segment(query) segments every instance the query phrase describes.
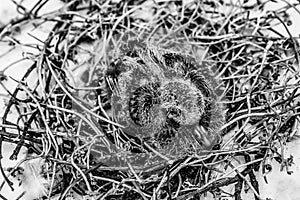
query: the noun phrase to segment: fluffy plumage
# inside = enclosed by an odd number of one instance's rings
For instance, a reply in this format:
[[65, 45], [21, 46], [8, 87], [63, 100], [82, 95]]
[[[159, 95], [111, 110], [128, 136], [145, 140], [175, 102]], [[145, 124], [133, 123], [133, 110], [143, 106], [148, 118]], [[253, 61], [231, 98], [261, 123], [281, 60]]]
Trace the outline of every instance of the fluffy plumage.
[[25, 200], [29, 200], [38, 199], [46, 195], [48, 190], [48, 181], [42, 176], [42, 172], [44, 163], [44, 160], [41, 158], [36, 158], [25, 161], [23, 168], [24, 168], [22, 181], [20, 186], [24, 188], [25, 193], [23, 197]]
[[[201, 66], [192, 58], [179, 53], [156, 48], [146, 47], [131, 50], [109, 66], [101, 83], [102, 88], [98, 93], [101, 97], [101, 105], [106, 106], [110, 118], [125, 127], [115, 134], [111, 130], [111, 126], [104, 122], [99, 122], [107, 135], [113, 142], [122, 140], [131, 144], [131, 150], [133, 151], [137, 145], [142, 152], [147, 148], [142, 147], [144, 142], [165, 155], [175, 156], [183, 154], [192, 148], [195, 152], [204, 149], [211, 148], [216, 142], [220, 134], [219, 129], [223, 122], [223, 112], [221, 107], [216, 100], [218, 96], [214, 89], [217, 85], [217, 81], [213, 77], [206, 66]], [[106, 113], [99, 113], [104, 116]], [[130, 139], [135, 141], [133, 144]]]

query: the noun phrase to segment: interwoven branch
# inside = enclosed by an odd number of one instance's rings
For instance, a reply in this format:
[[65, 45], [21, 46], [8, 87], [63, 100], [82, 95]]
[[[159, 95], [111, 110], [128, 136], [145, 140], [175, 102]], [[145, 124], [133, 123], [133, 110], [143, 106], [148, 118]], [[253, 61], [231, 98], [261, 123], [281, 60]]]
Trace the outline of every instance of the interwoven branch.
[[[0, 75], [0, 84], [10, 95], [3, 114], [0, 133], [0, 158], [3, 158], [2, 146], [3, 142], [15, 143], [16, 147], [9, 158], [17, 160], [21, 147], [26, 147], [30, 153], [45, 160], [43, 175], [49, 179], [49, 197], [65, 198], [72, 193], [83, 196], [92, 196], [97, 199], [195, 199], [209, 192], [216, 199], [229, 196], [241, 199], [242, 187], [248, 185], [256, 199], [260, 199], [256, 177], [258, 171], [264, 175], [272, 169], [271, 160], [277, 160], [288, 173], [293, 160], [283, 150], [286, 143], [297, 138], [295, 128], [299, 123], [299, 49], [298, 38], [292, 36], [289, 30], [290, 21], [288, 12], [291, 8], [297, 11], [297, 5], [282, 1], [285, 6], [271, 12], [266, 10], [269, 1], [250, 1], [244, 4], [219, 2], [206, 0], [202, 1], [89, 1], [73, 0], [64, 2], [60, 10], [41, 15], [40, 11], [49, 1], [38, 1], [30, 11], [21, 4], [16, 6], [22, 16], [0, 28], [0, 39], [12, 47], [9, 52], [18, 47], [28, 46], [37, 50], [37, 54], [28, 54], [24, 59], [34, 61], [21, 79], [6, 76], [7, 70], [15, 65], [6, 66]], [[165, 152], [154, 143], [159, 140], [159, 135], [144, 129], [133, 136], [126, 133], [126, 127], [117, 119], [111, 109], [120, 99], [113, 101], [114, 92], [124, 93], [124, 107], [128, 109], [127, 118], [144, 127], [153, 127], [158, 124], [167, 130], [194, 120], [188, 118], [195, 112], [204, 117], [196, 131], [210, 135], [217, 133], [218, 138], [210, 148], [201, 148], [205, 141], [197, 142], [187, 139], [180, 148], [168, 148]], [[136, 76], [126, 76], [128, 66], [140, 73], [142, 65], [154, 69], [157, 65], [177, 69], [175, 73], [190, 77], [184, 80], [148, 81], [129, 93], [123, 88], [118, 88]], [[18, 28], [27, 25], [40, 29], [43, 23], [52, 27], [46, 39], [37, 45], [26, 44], [17, 40]], [[198, 105], [189, 112], [179, 94], [182, 90], [196, 95], [187, 102]], [[142, 51], [150, 46], [167, 51], [148, 58]], [[11, 183], [0, 161], [1, 172], [5, 179], [0, 188]], [[10, 91], [6, 85], [8, 80], [17, 82], [16, 90]], [[219, 119], [225, 112], [226, 116], [212, 127], [204, 124]], [[223, 189], [229, 185], [234, 185], [235, 193], [229, 193]], [[159, 113], [173, 123], [161, 123]], [[277, 29], [277, 25], [282, 25], [288, 36]], [[154, 75], [154, 70], [149, 70], [144, 78]], [[151, 97], [152, 104], [141, 108]], [[204, 113], [216, 117], [211, 120]], [[177, 97], [172, 96], [174, 91], [178, 92]], [[176, 134], [170, 134], [171, 141]], [[211, 107], [204, 107], [211, 102]], [[10, 173], [16, 172], [17, 166]]]

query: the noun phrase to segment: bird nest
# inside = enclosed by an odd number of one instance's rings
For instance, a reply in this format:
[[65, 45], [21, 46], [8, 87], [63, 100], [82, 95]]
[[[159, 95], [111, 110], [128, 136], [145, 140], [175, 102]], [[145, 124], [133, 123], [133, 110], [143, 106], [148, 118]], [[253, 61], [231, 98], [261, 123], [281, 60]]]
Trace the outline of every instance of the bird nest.
[[[18, 85], [13, 92], [7, 91], [10, 95], [2, 119], [0, 142], [16, 143], [16, 147], [9, 158], [16, 159], [22, 147], [27, 147], [29, 155], [25, 161], [38, 157], [44, 160], [42, 175], [47, 181], [47, 196], [62, 199], [72, 195], [76, 198], [87, 196], [97, 199], [198, 199], [210, 192], [215, 199], [231, 197], [241, 200], [242, 188], [249, 187], [256, 199], [260, 199], [257, 175], [265, 175], [272, 169], [271, 160], [275, 160], [290, 173], [289, 168], [293, 161], [283, 151], [286, 143], [294, 139], [299, 118], [299, 55], [298, 38], [292, 37], [288, 28], [290, 21], [288, 13], [289, 9], [296, 9], [296, 5], [287, 3], [283, 7], [271, 12], [264, 9], [268, 2], [252, 1], [243, 4], [207, 1], [94, 1], [74, 1], [66, 1], [60, 9], [46, 14], [40, 14], [40, 10], [47, 4], [40, 0], [30, 11], [21, 12], [23, 16], [1, 28], [1, 38], [14, 47], [16, 43], [11, 40], [16, 34], [17, 28], [26, 24], [39, 28], [44, 24], [52, 28], [42, 46], [35, 47], [38, 53], [29, 57], [33, 62], [21, 79], [16, 81]], [[284, 27], [290, 37], [285, 37], [275, 28], [278, 24]], [[1, 84], [4, 88], [8, 78], [4, 72], [1, 76]], [[6, 184], [13, 186], [0, 165]], [[226, 192], [224, 187], [234, 185], [234, 192]], [[18, 5], [19, 13], [24, 6]], [[10, 173], [17, 171], [17, 166]]]

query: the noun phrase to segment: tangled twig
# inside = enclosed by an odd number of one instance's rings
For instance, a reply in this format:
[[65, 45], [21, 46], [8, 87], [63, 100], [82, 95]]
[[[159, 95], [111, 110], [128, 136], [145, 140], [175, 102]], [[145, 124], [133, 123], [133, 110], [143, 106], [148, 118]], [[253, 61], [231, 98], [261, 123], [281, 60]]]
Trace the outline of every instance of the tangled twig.
[[[16, 4], [21, 17], [0, 28], [0, 39], [12, 46], [4, 56], [19, 46], [29, 46], [38, 50], [38, 55], [31, 54], [25, 59], [31, 59], [34, 63], [19, 81], [5, 74], [14, 64], [7, 66], [1, 73], [1, 85], [10, 93], [10, 99], [6, 105], [2, 119], [0, 138], [0, 148], [3, 142], [15, 143], [16, 147], [9, 158], [16, 160], [23, 145], [46, 162], [44, 174], [49, 180], [49, 198], [57, 195], [62, 200], [72, 192], [83, 196], [88, 195], [98, 199], [193, 199], [210, 192], [216, 198], [230, 196], [241, 200], [242, 187], [249, 187], [256, 199], [261, 199], [255, 171], [260, 170], [264, 177], [272, 167], [269, 161], [276, 159], [290, 174], [289, 167], [292, 163], [292, 157], [287, 157], [283, 149], [287, 142], [295, 139], [295, 128], [299, 123], [300, 104], [297, 99], [299, 95], [299, 38], [293, 37], [289, 30], [290, 19], [288, 13], [289, 8], [297, 11], [297, 5], [283, 0], [284, 6], [271, 12], [265, 9], [269, 1], [250, 1], [246, 4], [218, 2], [206, 0], [202, 1], [90, 1], [73, 0], [65, 2], [61, 9], [41, 15], [40, 10], [46, 6], [49, 1], [38, 1], [29, 12], [22, 4]], [[108, 66], [123, 55], [128, 50], [145, 46], [150, 44], [195, 58], [201, 67], [211, 70], [219, 80], [216, 89], [226, 112], [226, 120], [220, 130], [222, 138], [212, 149], [200, 151], [188, 151], [171, 159], [147, 143], [141, 143], [125, 136], [115, 137], [124, 127], [111, 118], [104, 104], [99, 104], [101, 98], [96, 91], [100, 89], [99, 80], [104, 77]], [[54, 24], [45, 41], [35, 46], [22, 43], [17, 38], [16, 28], [25, 24], [39, 27], [50, 22]], [[125, 150], [130, 142], [149, 150], [140, 152], [138, 157]], [[0, 170], [5, 180], [0, 188], [7, 184], [14, 189], [0, 161]], [[104, 121], [113, 138], [120, 140], [112, 142], [98, 122]], [[12, 92], [5, 87], [8, 80], [17, 81], [16, 89]], [[229, 185], [234, 185], [235, 193], [229, 193], [222, 189]], [[144, 159], [152, 153], [165, 161]], [[276, 29], [277, 25], [282, 25], [288, 36]], [[3, 158], [2, 147], [0, 149], [0, 158]]]

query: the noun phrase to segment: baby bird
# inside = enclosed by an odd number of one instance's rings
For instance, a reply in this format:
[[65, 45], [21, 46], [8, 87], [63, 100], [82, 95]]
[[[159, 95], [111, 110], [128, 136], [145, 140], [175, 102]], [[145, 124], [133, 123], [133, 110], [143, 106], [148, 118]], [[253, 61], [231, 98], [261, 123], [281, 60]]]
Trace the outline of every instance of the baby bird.
[[224, 122], [224, 118], [222, 106], [218, 102], [218, 93], [215, 89], [217, 86], [217, 81], [211, 74], [207, 66], [201, 66], [191, 57], [175, 52], [148, 46], [140, 48], [133, 49], [127, 52], [108, 67], [104, 76], [100, 81], [101, 90], [98, 90], [98, 94], [101, 98], [99, 105], [104, 108], [100, 111], [100, 115], [108, 117], [123, 126], [115, 135], [112, 130], [112, 126], [106, 122], [100, 121], [100, 124], [107, 136], [112, 142], [121, 140], [126, 143], [130, 143], [131, 150], [135, 149], [138, 145], [140, 152], [148, 151], [144, 144], [146, 143], [159, 152], [166, 153], [170, 155], [184, 154], [188, 150], [192, 148], [196, 151], [201, 151], [201, 149], [211, 149], [219, 139], [220, 133], [220, 128]]

